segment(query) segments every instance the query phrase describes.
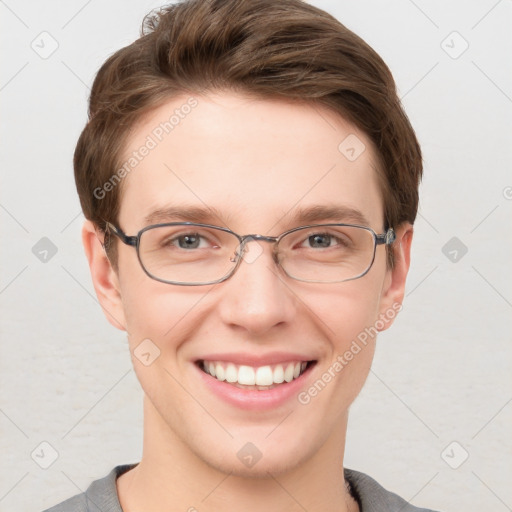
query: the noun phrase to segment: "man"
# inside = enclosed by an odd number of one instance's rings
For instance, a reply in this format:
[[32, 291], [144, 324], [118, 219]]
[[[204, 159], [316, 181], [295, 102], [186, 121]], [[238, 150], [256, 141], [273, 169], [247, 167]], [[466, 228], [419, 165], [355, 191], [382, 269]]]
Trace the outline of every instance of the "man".
[[342, 467], [349, 407], [365, 383], [373, 356], [377, 332], [389, 327], [400, 309], [404, 293], [422, 167], [420, 147], [399, 102], [391, 74], [379, 56], [359, 38], [326, 13], [298, 0], [192, 0], [173, 5], [146, 19], [142, 37], [108, 59], [96, 77], [90, 99], [90, 119], [79, 140], [74, 160], [76, 184], [85, 216], [83, 241], [96, 293], [110, 323], [127, 332], [134, 368], [145, 394], [143, 459], [137, 465], [116, 467], [109, 476], [93, 483], [87, 492], [53, 508], [51, 512], [74, 511], [130, 512], [135, 511], [412, 511], [418, 510], [365, 475]]

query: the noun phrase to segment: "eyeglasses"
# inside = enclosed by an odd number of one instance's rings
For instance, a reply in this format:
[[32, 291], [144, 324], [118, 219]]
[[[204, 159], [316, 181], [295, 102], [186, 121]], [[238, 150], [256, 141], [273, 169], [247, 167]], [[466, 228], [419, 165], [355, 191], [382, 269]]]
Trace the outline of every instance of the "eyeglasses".
[[360, 278], [368, 272], [374, 262], [377, 245], [391, 245], [395, 239], [394, 229], [390, 228], [383, 234], [377, 234], [369, 227], [345, 224], [328, 224], [301, 226], [287, 231], [276, 237], [253, 234], [241, 236], [224, 227], [187, 222], [176, 222], [146, 226], [134, 236], [128, 236], [119, 228], [107, 221], [107, 228], [125, 244], [136, 248], [139, 261], [145, 273], [154, 280], [170, 284], [194, 286], [214, 284], [225, 281], [235, 273], [242, 260], [252, 263], [263, 251], [259, 244], [249, 246], [249, 242], [273, 242], [273, 260], [289, 277], [299, 281], [315, 283], [338, 283]]

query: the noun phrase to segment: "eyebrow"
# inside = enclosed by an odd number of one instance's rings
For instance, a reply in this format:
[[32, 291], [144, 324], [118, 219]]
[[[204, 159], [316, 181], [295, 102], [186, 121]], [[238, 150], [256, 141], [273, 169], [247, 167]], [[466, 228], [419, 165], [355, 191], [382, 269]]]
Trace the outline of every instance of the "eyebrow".
[[302, 208], [288, 213], [291, 214], [293, 220], [302, 224], [318, 222], [345, 222], [368, 226], [369, 222], [363, 213], [359, 210], [351, 207], [335, 205], [330, 206], [318, 205], [317, 205], [306, 208]]
[[146, 225], [171, 221], [190, 222], [199, 223], [214, 224], [220, 220], [222, 223], [222, 214], [216, 209], [212, 207], [184, 206], [170, 206], [168, 207], [157, 208], [144, 217], [144, 221]]
[[[292, 210], [283, 216], [283, 218], [289, 218], [289, 223], [304, 224], [308, 224], [318, 222], [345, 222], [368, 226], [369, 224], [368, 220], [360, 210], [346, 206], [334, 205], [315, 205], [307, 208], [300, 208]], [[213, 207], [187, 206], [168, 206], [155, 209], [144, 218], [145, 225], [148, 225], [172, 221], [201, 223], [219, 225], [219, 220], [222, 226], [228, 226], [223, 220], [227, 218], [220, 211]]]

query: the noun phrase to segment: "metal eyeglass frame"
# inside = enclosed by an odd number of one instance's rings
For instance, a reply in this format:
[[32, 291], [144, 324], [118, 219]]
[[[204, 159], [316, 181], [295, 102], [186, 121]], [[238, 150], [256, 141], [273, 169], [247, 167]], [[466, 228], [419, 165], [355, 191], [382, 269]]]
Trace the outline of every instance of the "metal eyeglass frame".
[[[287, 231], [276, 237], [254, 234], [250, 234], [241, 236], [227, 228], [213, 225], [190, 222], [179, 222], [163, 223], [146, 226], [135, 235], [131, 236], [125, 234], [121, 229], [110, 222], [106, 221], [106, 225], [123, 243], [136, 249], [138, 260], [144, 272], [151, 278], [157, 281], [168, 284], [184, 286], [201, 286], [221, 283], [233, 276], [243, 259], [243, 255], [246, 243], [251, 240], [268, 242], [274, 244], [274, 248], [273, 257], [275, 262], [283, 271], [287, 276], [297, 281], [328, 284], [344, 282], [360, 278], [367, 274], [371, 268], [375, 259], [376, 249], [378, 245], [390, 245], [395, 241], [396, 235], [393, 228], [388, 228], [384, 234], [377, 234], [373, 229], [368, 227], [354, 224], [334, 223], [300, 226]], [[239, 249], [236, 254], [237, 259], [233, 268], [228, 274], [217, 280], [199, 283], [194, 283], [170, 281], [159, 278], [151, 274], [145, 267], [140, 256], [140, 240], [143, 233], [154, 228], [169, 226], [193, 226], [216, 229], [233, 235], [238, 239], [240, 244]], [[344, 226], [364, 229], [372, 234], [374, 241], [374, 248], [371, 261], [367, 269], [362, 273], [354, 277], [339, 281], [327, 282], [300, 279], [290, 275], [280, 264], [275, 249], [277, 243], [285, 236], [296, 231], [307, 228], [324, 227], [333, 227], [335, 226], [340, 227]]]

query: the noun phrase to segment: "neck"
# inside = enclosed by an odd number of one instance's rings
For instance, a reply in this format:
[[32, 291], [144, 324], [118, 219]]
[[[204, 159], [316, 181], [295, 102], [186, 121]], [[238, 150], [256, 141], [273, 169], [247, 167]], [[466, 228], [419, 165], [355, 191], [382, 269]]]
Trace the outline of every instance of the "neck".
[[144, 413], [144, 443], [142, 460], [135, 468], [121, 476], [117, 482], [120, 501], [124, 512], [134, 512], [138, 510], [162, 511], [179, 510], [191, 512], [216, 512], [230, 510], [281, 512], [303, 511], [314, 512], [351, 512], [359, 509], [347, 490], [343, 473], [343, 460], [347, 417], [340, 426], [336, 438], [330, 438], [316, 451], [314, 456], [289, 470], [266, 471], [264, 476], [252, 477], [238, 474], [234, 471], [223, 472], [202, 460], [180, 439], [168, 428], [149, 401], [145, 398]]

